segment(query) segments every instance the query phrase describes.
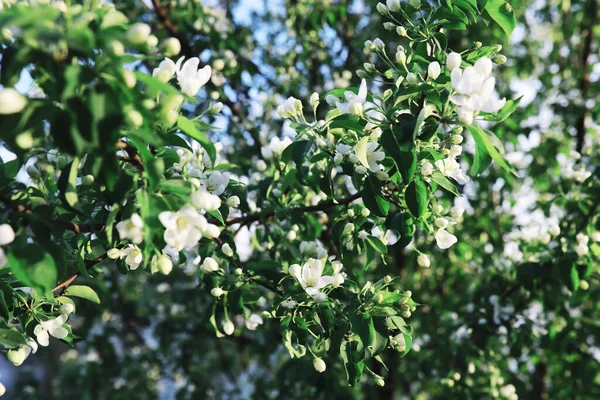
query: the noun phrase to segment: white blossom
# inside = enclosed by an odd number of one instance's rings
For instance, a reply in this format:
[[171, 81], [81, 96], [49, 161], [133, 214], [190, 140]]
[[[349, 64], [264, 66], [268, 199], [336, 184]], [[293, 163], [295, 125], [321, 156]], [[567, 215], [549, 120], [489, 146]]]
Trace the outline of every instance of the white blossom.
[[461, 184], [467, 183], [470, 179], [462, 170], [460, 165], [453, 157], [449, 157], [442, 160], [435, 161], [435, 165], [442, 174], [453, 179], [457, 182]]
[[256, 314], [252, 314], [245, 322], [246, 328], [249, 330], [256, 330], [258, 326], [263, 324], [263, 319], [260, 315]]
[[57, 318], [45, 321], [41, 321], [34, 329], [34, 333], [36, 336], [38, 343], [42, 346], [47, 347], [49, 344], [49, 335], [50, 335], [58, 339], [63, 339], [68, 336], [68, 332], [63, 326], [68, 319], [67, 315], [63, 314], [58, 317]]
[[341, 111], [345, 113], [349, 113], [353, 115], [362, 116], [364, 111], [364, 104], [366, 101], [367, 93], [366, 80], [363, 78], [357, 94], [351, 91], [345, 91], [344, 94], [345, 102], [336, 101], [336, 107]]
[[207, 83], [211, 76], [211, 67], [207, 65], [200, 69], [198, 69], [200, 62], [199, 58], [195, 57], [192, 57], [184, 63], [180, 70], [177, 73], [177, 79], [183, 93], [191, 97], [196, 96], [201, 87]]
[[325, 287], [333, 283], [333, 276], [322, 276], [324, 266], [320, 259], [311, 259], [302, 266], [301, 273], [299, 273], [298, 269], [290, 267], [290, 272], [297, 280], [308, 294], [313, 297]]
[[201, 190], [201, 191], [196, 192], [191, 195], [191, 201], [194, 207], [208, 211], [212, 211], [220, 209], [221, 204], [221, 200], [218, 196], [206, 191]]
[[135, 244], [140, 244], [143, 240], [143, 229], [144, 225], [143, 221], [140, 216], [136, 213], [131, 215], [130, 219], [121, 221], [116, 225], [120, 238], [124, 240], [128, 240]]
[[143, 255], [141, 250], [137, 245], [129, 244], [126, 248], [122, 250], [119, 258], [124, 259], [130, 270], [134, 270], [138, 268], [141, 263], [143, 259]]
[[152, 76], [165, 83], [170, 81], [178, 72], [185, 57], [183, 56], [178, 59], [176, 63], [169, 58], [165, 58], [158, 66], [158, 67], [153, 69]]
[[203, 233], [209, 225], [204, 216], [200, 215], [192, 206], [188, 205], [176, 212], [167, 211], [159, 213], [159, 219], [165, 228], [164, 239], [168, 246], [172, 247], [177, 251], [184, 249], [190, 249], [195, 246], [202, 237]]
[[457, 94], [450, 97], [450, 100], [458, 106], [457, 113], [460, 121], [466, 124], [471, 124], [479, 111], [490, 112], [496, 112], [502, 108], [506, 103], [506, 99], [498, 99], [494, 96], [495, 78], [489, 76], [492, 71], [492, 63], [489, 58], [483, 57], [476, 62], [474, 66], [470, 66], [462, 70], [456, 67], [451, 74], [451, 80], [452, 86]]
[[440, 249], [446, 249], [450, 247], [457, 242], [457, 238], [453, 235], [448, 232], [444, 229], [439, 229], [436, 233], [435, 235], [436, 243]]
[[273, 158], [273, 156], [280, 156], [285, 149], [293, 142], [289, 137], [285, 137], [282, 141], [279, 137], [273, 137], [270, 142], [269, 145], [261, 148], [261, 153], [264, 158], [267, 159]]

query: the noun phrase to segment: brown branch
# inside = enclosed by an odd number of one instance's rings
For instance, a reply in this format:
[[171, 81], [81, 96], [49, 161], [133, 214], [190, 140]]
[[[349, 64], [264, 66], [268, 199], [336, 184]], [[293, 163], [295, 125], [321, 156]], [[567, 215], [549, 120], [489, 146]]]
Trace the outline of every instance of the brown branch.
[[[69, 286], [81, 275], [81, 272], [77, 272], [65, 280], [55, 286], [52, 291], [56, 297], [62, 296], [66, 291]], [[85, 260], [86, 269], [90, 268], [104, 260], [108, 257], [107, 253], [106, 253], [96, 258], [91, 260]]]
[[130, 163], [135, 166], [140, 170], [144, 170], [144, 163], [136, 148], [130, 144], [121, 139], [114, 145], [118, 148], [126, 151], [129, 157], [118, 157], [122, 160]]
[[250, 282], [255, 283], [283, 297], [284, 293], [284, 292], [276, 287], [267, 282], [259, 280], [254, 277], [250, 277], [247, 282]]
[[[287, 210], [291, 213], [296, 212], [304, 213], [324, 211], [330, 208], [351, 203], [362, 196], [360, 192], [354, 194], [338, 201], [334, 201], [332, 200], [320, 203], [313, 206], [297, 207]], [[276, 218], [275, 210], [271, 210], [265, 213], [259, 213], [249, 214], [243, 217], [234, 218], [226, 221], [225, 225], [230, 226], [238, 223], [248, 225], [254, 222], [262, 220], [268, 220]]]
[[[102, 231], [106, 228], [104, 224], [95, 224], [79, 223], [72, 221], [68, 221], [64, 219], [59, 215], [57, 215], [53, 218], [56, 222], [64, 226], [64, 228], [73, 232], [77, 234], [83, 233], [98, 232]], [[12, 207], [15, 211], [19, 213], [28, 214], [32, 213], [32, 210], [23, 204], [19, 204], [9, 198], [4, 196], [0, 196], [0, 201], [7, 205]]]
[[171, 20], [168, 9], [168, 6], [161, 4], [160, 0], [152, 0], [152, 2], [156, 16], [172, 37], [178, 39], [181, 45], [181, 53], [187, 57], [191, 57], [194, 56], [192, 49], [185, 36], [178, 28], [176, 24]]
[[594, 201], [590, 208], [590, 209], [583, 217], [583, 219], [579, 225], [578, 224], [577, 231], [579, 232], [583, 230], [589, 222], [590, 220], [594, 215], [596, 211], [596, 210], [600, 204], [600, 196], [598, 196]]

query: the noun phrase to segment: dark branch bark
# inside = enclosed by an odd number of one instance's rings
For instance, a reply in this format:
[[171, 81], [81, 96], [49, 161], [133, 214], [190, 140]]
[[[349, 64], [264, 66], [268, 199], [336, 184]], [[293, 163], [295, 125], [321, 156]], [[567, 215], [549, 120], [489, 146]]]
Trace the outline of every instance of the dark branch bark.
[[[292, 208], [288, 210], [290, 213], [295, 212], [303, 213], [324, 211], [330, 208], [342, 205], [346, 205], [361, 197], [361, 192], [356, 193], [339, 201], [326, 201], [313, 206], [299, 207]], [[243, 217], [235, 218], [226, 221], [226, 226], [230, 226], [239, 223], [243, 225], [248, 225], [261, 220], [268, 220], [276, 218], [275, 211], [273, 210], [265, 213], [259, 213], [249, 214]]]
[[118, 148], [126, 151], [129, 157], [118, 157], [122, 160], [130, 163], [135, 166], [140, 170], [144, 170], [144, 163], [136, 148], [130, 144], [121, 139], [114, 145]]
[[176, 24], [171, 20], [167, 4], [162, 6], [160, 0], [152, 0], [152, 4], [154, 8], [155, 13], [158, 19], [161, 23], [166, 29], [172, 37], [178, 39], [181, 45], [181, 53], [187, 57], [193, 57], [194, 55], [192, 49], [185, 36], [178, 28]]

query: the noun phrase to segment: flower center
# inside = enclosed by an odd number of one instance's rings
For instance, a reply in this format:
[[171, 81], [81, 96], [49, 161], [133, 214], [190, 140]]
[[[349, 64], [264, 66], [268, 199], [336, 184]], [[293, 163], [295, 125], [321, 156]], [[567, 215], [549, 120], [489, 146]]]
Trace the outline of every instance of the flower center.
[[183, 217], [179, 217], [177, 220], [176, 224], [179, 229], [182, 229], [186, 227], [188, 223], [187, 224], [187, 220]]

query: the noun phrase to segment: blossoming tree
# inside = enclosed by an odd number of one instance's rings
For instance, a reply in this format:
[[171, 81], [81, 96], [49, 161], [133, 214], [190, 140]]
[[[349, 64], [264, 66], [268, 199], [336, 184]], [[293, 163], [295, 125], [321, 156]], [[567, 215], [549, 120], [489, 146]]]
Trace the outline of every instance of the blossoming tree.
[[[282, 1], [252, 10], [246, 2], [123, 2], [125, 3], [38, 1], [0, 3], [1, 52], [0, 71], [0, 156], [0, 345], [9, 362], [19, 367], [13, 395], [66, 397], [84, 393], [105, 398], [392, 398], [401, 392], [409, 398], [570, 398], [593, 398], [595, 389], [585, 386], [581, 375], [600, 356], [593, 339], [597, 314], [589, 284], [598, 278], [593, 261], [600, 253], [596, 211], [600, 201], [592, 141], [585, 142], [589, 131], [597, 132], [588, 61], [594, 45], [592, 21], [575, 34], [583, 44], [569, 82], [557, 85], [568, 99], [574, 86], [585, 100], [574, 121], [568, 113], [542, 123], [552, 98], [520, 104], [520, 96], [506, 89], [528, 59], [516, 51], [508, 64], [499, 41], [507, 42], [517, 25], [513, 7], [503, 0], [349, 2]], [[28, 381], [26, 368], [47, 359], [48, 386]], [[555, 132], [574, 128], [575, 142]], [[578, 375], [570, 389], [556, 382]], [[588, 15], [597, 16], [596, 1], [589, 0]], [[544, 175], [559, 168], [564, 172], [559, 179]], [[60, 358], [39, 346], [60, 348]], [[518, 220], [517, 208], [532, 218]], [[542, 135], [551, 142], [531, 144]], [[534, 199], [518, 208], [520, 197]], [[496, 77], [503, 77], [500, 96]]]

